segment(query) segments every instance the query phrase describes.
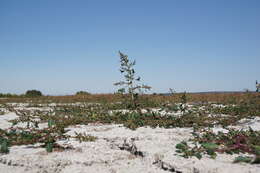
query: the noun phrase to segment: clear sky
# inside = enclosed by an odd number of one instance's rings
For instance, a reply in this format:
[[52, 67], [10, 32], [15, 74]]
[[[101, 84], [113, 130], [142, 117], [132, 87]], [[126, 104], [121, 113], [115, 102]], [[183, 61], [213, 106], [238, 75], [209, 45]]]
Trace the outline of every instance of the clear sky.
[[45, 94], [72, 94], [77, 91], [84, 90], [94, 93], [104, 93], [113, 92], [118, 89], [112, 84], [122, 79], [119, 70], [119, 60], [118, 51], [120, 50], [131, 58], [137, 60], [136, 71], [141, 76], [143, 82], [153, 87], [151, 92], [168, 92], [170, 87], [179, 92], [186, 91], [190, 92], [211, 91], [241, 91], [246, 88], [255, 91], [255, 80], [260, 81], [260, 0], [0, 0], [0, 92], [5, 93], [9, 92], [21, 94], [30, 89], [40, 90]]

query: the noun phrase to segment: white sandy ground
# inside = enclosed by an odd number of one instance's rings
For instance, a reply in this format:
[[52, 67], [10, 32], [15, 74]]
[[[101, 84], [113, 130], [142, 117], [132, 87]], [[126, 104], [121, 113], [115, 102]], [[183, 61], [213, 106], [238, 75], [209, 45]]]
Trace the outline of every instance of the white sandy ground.
[[2, 129], [6, 129], [12, 126], [12, 123], [9, 122], [9, 121], [20, 117], [18, 116], [14, 113], [10, 112], [12, 113], [3, 114], [5, 115], [0, 115], [0, 128]]
[[[218, 154], [217, 159], [211, 159], [205, 156], [200, 160], [195, 157], [186, 159], [177, 155], [175, 151], [175, 145], [183, 140], [188, 140], [191, 136], [192, 128], [175, 128], [171, 129], [143, 127], [134, 131], [126, 128], [121, 125], [111, 125], [93, 124], [91, 125], [78, 125], [67, 128], [67, 134], [72, 135], [80, 132], [97, 137], [96, 142], [79, 142], [72, 138], [68, 140], [58, 141], [58, 143], [64, 146], [71, 146], [75, 149], [47, 153], [44, 148], [40, 148], [38, 144], [26, 146], [14, 146], [10, 148], [10, 154], [0, 154], [0, 173], [83, 173], [87, 172], [92, 173], [156, 173], [171, 172], [194, 173], [228, 173], [232, 172], [241, 173], [260, 173], [260, 165], [252, 165], [243, 163], [235, 164], [231, 162], [239, 155]], [[240, 124], [233, 128], [242, 129], [247, 129], [249, 126], [255, 130], [260, 130], [260, 118], [248, 120], [241, 120]], [[4, 115], [0, 115], [0, 129], [6, 129], [12, 126], [8, 121], [18, 117], [16, 114], [11, 112]], [[132, 155], [130, 151], [122, 150], [123, 145], [136, 146], [137, 151], [143, 152], [144, 157]], [[216, 126], [213, 131], [217, 132], [226, 130]], [[47, 124], [42, 124], [43, 129]]]

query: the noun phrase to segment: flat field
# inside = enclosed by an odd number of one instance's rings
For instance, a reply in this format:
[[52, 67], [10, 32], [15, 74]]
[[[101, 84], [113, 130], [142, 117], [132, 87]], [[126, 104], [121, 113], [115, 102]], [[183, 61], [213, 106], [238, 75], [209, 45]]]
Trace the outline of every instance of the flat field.
[[242, 173], [260, 173], [260, 93], [246, 92], [244, 93], [210, 93], [198, 94], [180, 93], [169, 96], [159, 95], [141, 95], [135, 108], [129, 107], [129, 103], [118, 94], [95, 94], [74, 96], [12, 97], [0, 99], [0, 172], [11, 172], [68, 173], [92, 172], [109, 173], [164, 172], [195, 173], [227, 173], [231, 172]]

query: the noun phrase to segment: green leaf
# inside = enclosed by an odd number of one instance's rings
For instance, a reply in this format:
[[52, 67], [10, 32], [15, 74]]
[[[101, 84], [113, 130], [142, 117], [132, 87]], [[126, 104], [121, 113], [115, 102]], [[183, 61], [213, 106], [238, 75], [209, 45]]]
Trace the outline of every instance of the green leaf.
[[211, 152], [208, 152], [208, 153], [212, 159], [215, 159], [217, 156], [217, 154], [211, 150]]
[[255, 154], [258, 155], [260, 155], [260, 146], [256, 145], [254, 146], [253, 146]]
[[47, 143], [46, 148], [47, 153], [48, 152], [52, 152], [53, 150], [53, 143]]
[[0, 153], [9, 153], [8, 145], [8, 141], [5, 139], [1, 142], [0, 149]]
[[187, 143], [186, 142], [182, 142], [176, 145], [176, 147], [177, 149], [182, 150], [187, 150], [188, 148]]
[[239, 156], [235, 158], [234, 163], [245, 162], [246, 163], [250, 163], [252, 161], [252, 157], [243, 156]]
[[48, 127], [50, 128], [55, 124], [53, 120], [48, 120]]
[[204, 143], [200, 144], [203, 145], [201, 146], [207, 150], [216, 150], [218, 147], [218, 145], [214, 143]]
[[199, 153], [195, 153], [197, 154], [193, 155], [199, 159], [203, 158], [201, 157], [203, 156]]

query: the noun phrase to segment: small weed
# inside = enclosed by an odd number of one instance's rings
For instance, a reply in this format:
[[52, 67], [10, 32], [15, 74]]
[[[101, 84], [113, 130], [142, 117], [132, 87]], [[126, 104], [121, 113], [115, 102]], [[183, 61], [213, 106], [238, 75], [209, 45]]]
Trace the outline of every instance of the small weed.
[[0, 137], [0, 153], [9, 153], [9, 149], [8, 146], [9, 148], [9, 143], [7, 139]]
[[53, 142], [48, 142], [46, 145], [46, 151], [48, 152], [52, 152], [53, 150]]
[[56, 123], [52, 120], [48, 120], [48, 127], [50, 128], [54, 126], [55, 124]]
[[194, 156], [198, 158], [199, 159], [203, 158], [202, 157], [202, 156], [199, 150], [195, 150], [198, 148], [196, 147], [197, 148], [192, 148], [188, 146], [187, 142], [183, 141], [182, 142], [178, 144], [175, 146], [177, 150], [175, 151], [178, 153], [182, 154], [181, 156], [185, 158], [190, 158], [188, 157]]
[[82, 142], [90, 142], [91, 141], [92, 142], [96, 140], [97, 138], [93, 136], [89, 135], [86, 135], [86, 133], [79, 133], [75, 132], [75, 136], [76, 134], [75, 138], [81, 143]]

